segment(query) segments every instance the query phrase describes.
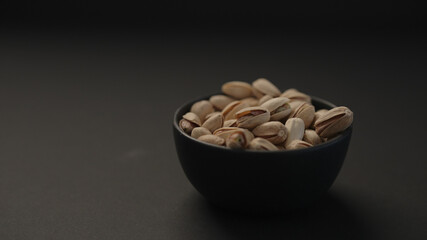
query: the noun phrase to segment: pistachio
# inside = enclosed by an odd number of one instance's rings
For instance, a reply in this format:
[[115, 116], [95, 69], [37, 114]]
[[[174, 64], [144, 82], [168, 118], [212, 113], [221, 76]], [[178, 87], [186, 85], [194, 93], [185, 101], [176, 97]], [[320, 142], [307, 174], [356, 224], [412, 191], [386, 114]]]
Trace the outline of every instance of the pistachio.
[[249, 130], [245, 129], [240, 129], [242, 130], [237, 130], [232, 133], [227, 137], [226, 142], [226, 146], [230, 148], [240, 149], [245, 148], [249, 145], [250, 141], [254, 138], [254, 136]]
[[200, 127], [201, 123], [201, 122], [199, 118], [195, 113], [189, 112], [185, 114], [181, 120], [180, 119], [179, 125], [182, 130], [188, 134], [191, 134], [192, 130], [196, 127]]
[[224, 121], [223, 127], [237, 127], [237, 119], [229, 119], [231, 120]]
[[270, 120], [280, 120], [286, 117], [290, 114], [292, 110], [289, 104], [289, 100], [288, 98], [280, 97], [276, 97], [278, 98], [273, 98], [267, 101], [260, 106], [263, 107], [267, 108], [270, 112]]
[[314, 129], [314, 125], [317, 120], [329, 110], [326, 109], [320, 109], [316, 111], [311, 125], [310, 127]]
[[234, 127], [223, 127], [214, 131], [213, 134], [214, 135], [218, 136], [224, 139], [224, 140], [235, 131], [240, 130], [242, 130], [242, 128]]
[[181, 119], [179, 123], [179, 127], [185, 132], [188, 134], [191, 134], [192, 130], [196, 127], [198, 126], [193, 123], [185, 119]]
[[221, 146], [224, 145], [225, 141], [223, 138], [213, 135], [203, 135], [199, 137], [198, 140], [208, 143]]
[[257, 103], [259, 102], [258, 99], [257, 99], [253, 97], [247, 97], [249, 98], [245, 98], [241, 100], [241, 102], [246, 103], [251, 107], [260, 105]]
[[254, 90], [254, 95], [260, 98], [264, 95], [269, 95], [273, 97], [278, 97], [281, 93], [279, 89], [273, 84], [268, 80], [264, 78], [260, 78], [256, 80], [252, 83], [252, 85]]
[[251, 90], [253, 91], [253, 95], [259, 99], [261, 99], [265, 94], [254, 88]]
[[241, 110], [236, 113], [237, 123], [237, 127], [252, 129], [261, 124], [269, 121], [270, 119], [270, 113], [267, 108], [259, 107], [248, 107]]
[[282, 143], [286, 140], [287, 136], [287, 130], [284, 124], [278, 121], [271, 121], [262, 124], [258, 126], [252, 131], [253, 133], [256, 137], [260, 137], [265, 139], [276, 145]]
[[222, 127], [224, 119], [221, 113], [219, 112], [214, 112], [209, 114], [208, 114], [205, 121], [202, 125], [202, 127], [204, 127], [211, 131], [212, 132], [221, 127]]
[[192, 130], [191, 134], [191, 138], [192, 137], [196, 139], [200, 137], [201, 136], [205, 135], [209, 135], [213, 134], [206, 128], [202, 127], [196, 127]]
[[295, 140], [293, 141], [289, 144], [286, 146], [287, 151], [288, 150], [293, 150], [307, 148], [313, 146], [313, 145], [307, 142], [300, 140]]
[[310, 129], [306, 129], [304, 135], [303, 140], [313, 145], [316, 145], [322, 143], [322, 139], [319, 136], [315, 131]]
[[291, 105], [293, 108], [292, 112], [289, 115], [290, 118], [300, 118], [304, 121], [305, 127], [306, 128], [308, 128], [311, 124], [314, 118], [315, 112], [314, 106], [306, 102], [302, 102], [298, 101], [299, 102], [292, 102]]
[[274, 97], [270, 96], [271, 95], [265, 95], [263, 96], [259, 99], [259, 100], [258, 104], [261, 105]]
[[352, 124], [353, 118], [353, 112], [346, 107], [342, 106], [340, 107], [336, 107], [330, 110], [318, 119], [315, 123], [315, 129], [319, 136], [325, 138], [329, 138], [333, 137], [346, 129]]
[[279, 150], [276, 146], [267, 140], [263, 138], [259, 138], [257, 137], [252, 140], [248, 146], [249, 149], [256, 150], [265, 150], [270, 151]]
[[302, 119], [298, 118], [289, 118], [286, 122], [285, 124], [288, 134], [287, 138], [285, 142], [285, 147], [290, 144], [293, 140], [302, 140], [305, 130], [304, 122]]
[[236, 99], [241, 99], [246, 98], [252, 96], [252, 89], [251, 85], [245, 82], [237, 81], [230, 81], [232, 82], [228, 82], [222, 85], [222, 92]]
[[204, 122], [205, 120], [206, 115], [207, 115], [210, 113], [214, 112], [214, 110], [213, 106], [210, 102], [206, 100], [201, 100], [203, 101], [199, 101], [193, 104], [190, 111], [198, 115], [201, 121]]
[[287, 90], [280, 95], [282, 97], [286, 97], [290, 99], [292, 101], [302, 101], [306, 102], [311, 103], [311, 97], [308, 95], [301, 92], [294, 88], [291, 88]]
[[246, 103], [239, 101], [234, 101], [227, 105], [222, 111], [222, 114], [224, 117], [225, 122], [226, 120], [235, 119], [235, 113], [239, 111], [244, 108], [248, 107], [250, 106]]
[[198, 115], [192, 112], [187, 112], [187, 113], [183, 115], [183, 119], [187, 120], [199, 126], [201, 125], [201, 123], [200, 119]]
[[228, 104], [234, 101], [236, 101], [232, 98], [224, 95], [213, 95], [215, 96], [211, 96], [209, 100], [212, 105], [217, 109], [219, 110], [223, 110]]

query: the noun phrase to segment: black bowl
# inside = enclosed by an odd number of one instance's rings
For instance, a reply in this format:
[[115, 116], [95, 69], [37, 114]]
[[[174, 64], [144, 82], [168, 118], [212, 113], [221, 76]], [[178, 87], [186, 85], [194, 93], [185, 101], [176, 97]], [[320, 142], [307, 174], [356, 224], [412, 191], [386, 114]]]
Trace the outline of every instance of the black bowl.
[[[191, 101], [178, 108], [174, 115], [173, 130], [176, 150], [182, 167], [187, 177], [194, 187], [212, 204], [225, 208], [242, 212], [260, 214], [279, 214], [310, 205], [330, 188], [337, 176], [344, 161], [351, 137], [352, 125], [337, 137], [326, 142], [309, 148], [297, 150], [271, 151], [234, 150], [202, 142], [195, 139], [188, 135], [180, 129], [178, 123], [184, 114], [190, 110], [191, 104], [210, 97], [205, 97]], [[319, 98], [312, 96], [312, 103], [316, 109], [324, 108], [329, 109], [335, 107], [335, 105]]]

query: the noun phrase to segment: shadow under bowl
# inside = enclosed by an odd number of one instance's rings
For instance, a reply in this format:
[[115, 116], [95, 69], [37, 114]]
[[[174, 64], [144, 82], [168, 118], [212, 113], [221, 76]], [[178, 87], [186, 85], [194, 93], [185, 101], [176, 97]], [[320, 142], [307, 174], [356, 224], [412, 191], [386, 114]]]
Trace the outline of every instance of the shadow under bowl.
[[[190, 101], [176, 110], [173, 122], [173, 131], [176, 150], [182, 167], [188, 179], [201, 195], [214, 205], [231, 210], [253, 214], [281, 214], [296, 209], [308, 206], [313, 203], [328, 191], [336, 178], [344, 161], [352, 134], [352, 125], [338, 136], [324, 143], [308, 148], [296, 150], [270, 151], [236, 150], [213, 145], [196, 140], [181, 130], [178, 124], [183, 115], [190, 110], [193, 103], [209, 98], [209, 96]], [[336, 106], [332, 103], [316, 97], [312, 97], [312, 103], [316, 109], [330, 109]]]

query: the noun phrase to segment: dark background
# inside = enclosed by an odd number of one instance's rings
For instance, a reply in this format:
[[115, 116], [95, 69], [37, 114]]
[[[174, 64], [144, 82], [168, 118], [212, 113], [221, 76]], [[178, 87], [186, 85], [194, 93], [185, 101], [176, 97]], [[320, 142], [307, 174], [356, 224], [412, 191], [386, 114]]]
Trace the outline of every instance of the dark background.
[[[427, 239], [427, 164], [424, 155], [426, 129], [424, 103], [427, 55], [423, 8], [415, 2], [345, 1], [313, 1], [285, 2], [281, 5], [273, 1], [217, 1], [213, 2], [171, 1], [2, 1], [0, 9], [0, 239]], [[259, 77], [266, 77], [283, 90], [291, 87], [351, 108], [355, 114], [353, 137], [344, 166], [329, 193], [312, 207], [277, 218], [243, 216], [222, 211], [208, 205], [189, 183], [180, 167], [172, 140], [171, 122], [174, 110], [188, 100], [218, 91], [222, 83], [234, 80], [251, 82]]]

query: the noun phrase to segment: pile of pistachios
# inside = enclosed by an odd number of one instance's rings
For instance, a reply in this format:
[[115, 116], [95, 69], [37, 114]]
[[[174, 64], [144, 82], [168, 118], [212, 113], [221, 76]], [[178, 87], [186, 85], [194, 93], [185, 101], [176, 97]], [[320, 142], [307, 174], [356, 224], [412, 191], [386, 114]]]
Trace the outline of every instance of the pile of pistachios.
[[286, 150], [307, 148], [332, 139], [348, 128], [353, 122], [353, 113], [349, 108], [342, 106], [329, 109], [317, 109], [312, 105], [310, 96], [293, 88], [282, 92], [266, 78], [259, 78], [250, 84], [245, 82], [237, 81], [228, 82], [222, 85], [223, 95], [215, 95], [206, 100], [199, 101], [193, 104], [190, 111], [183, 115], [178, 125], [184, 132], [201, 141], [234, 149], [270, 150]]

